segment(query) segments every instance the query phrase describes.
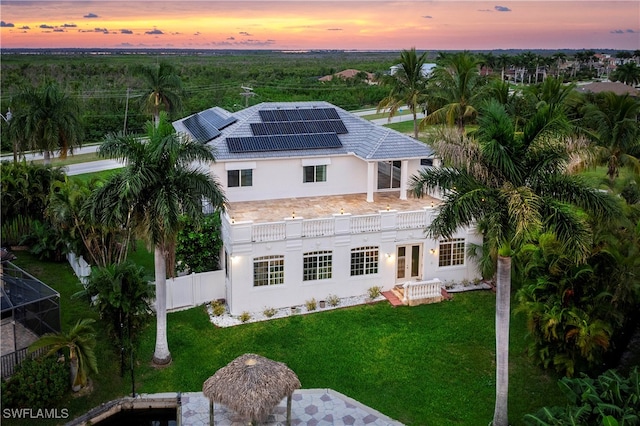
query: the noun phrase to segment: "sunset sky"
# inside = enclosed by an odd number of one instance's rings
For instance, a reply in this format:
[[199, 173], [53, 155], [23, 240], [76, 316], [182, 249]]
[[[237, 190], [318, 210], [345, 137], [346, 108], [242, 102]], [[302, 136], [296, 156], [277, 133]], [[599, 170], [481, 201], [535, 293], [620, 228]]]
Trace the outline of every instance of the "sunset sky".
[[640, 50], [640, 0], [611, 1], [575, 0], [568, 1], [484, 0], [461, 1], [455, 0], [428, 1], [350, 0], [334, 1], [316, 0], [296, 1], [246, 0], [224, 1], [211, 0], [166, 2], [148, 0], [56, 1], [1, 0], [0, 8], [1, 30], [0, 48], [123, 48], [273, 49], [284, 50], [328, 49], [363, 50], [396, 50], [414, 47], [420, 50], [466, 49], [471, 50], [520, 49], [605, 49]]

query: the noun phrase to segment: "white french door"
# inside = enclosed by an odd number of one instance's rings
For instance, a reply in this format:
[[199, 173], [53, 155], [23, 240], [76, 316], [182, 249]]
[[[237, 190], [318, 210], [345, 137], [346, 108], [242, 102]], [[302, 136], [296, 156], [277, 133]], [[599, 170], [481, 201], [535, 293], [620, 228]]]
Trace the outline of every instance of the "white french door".
[[396, 253], [396, 281], [399, 282], [410, 280], [420, 280], [422, 276], [422, 244], [414, 244], [412, 245], [405, 245], [397, 246]]

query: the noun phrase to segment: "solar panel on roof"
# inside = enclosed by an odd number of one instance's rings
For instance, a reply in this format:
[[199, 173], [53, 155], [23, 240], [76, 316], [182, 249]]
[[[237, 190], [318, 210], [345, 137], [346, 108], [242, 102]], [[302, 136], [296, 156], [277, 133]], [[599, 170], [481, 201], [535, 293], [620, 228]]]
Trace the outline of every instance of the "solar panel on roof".
[[258, 111], [263, 122], [277, 122], [310, 121], [315, 121], [331, 119], [341, 119], [335, 108], [302, 108], [300, 109], [282, 109], [264, 110]]
[[344, 134], [348, 133], [348, 131], [342, 120], [337, 119], [339, 120], [327, 120], [328, 125], [330, 129], [330, 131], [332, 131], [338, 134]]
[[327, 108], [325, 110], [327, 120], [328, 119], [332, 119], [330, 120], [336, 119], [340, 119], [340, 117], [335, 108]]
[[287, 121], [287, 119], [286, 112], [283, 110], [274, 110], [273, 112], [275, 120], [276, 121], [280, 122], [283, 121]]
[[281, 151], [311, 149], [338, 148], [343, 145], [335, 133], [324, 133], [322, 134], [285, 135], [269, 136], [261, 136], [245, 137], [227, 138], [226, 141], [229, 151], [235, 153], [269, 151]]
[[291, 122], [291, 129], [296, 133], [301, 134], [308, 133], [307, 126], [306, 128], [306, 123], [302, 121], [298, 121], [294, 122]]
[[300, 121], [300, 115], [299, 111], [294, 109], [289, 109], [291, 110], [284, 110], [285, 115], [287, 119], [287, 121], [291, 122], [292, 121]]
[[273, 110], [260, 110], [259, 113], [260, 117], [263, 122], [267, 122], [274, 121]]
[[220, 131], [215, 127], [197, 115], [194, 115], [182, 121], [189, 132], [194, 138], [200, 142], [204, 143], [220, 135]]
[[212, 125], [219, 130], [221, 130], [231, 124], [232, 124], [238, 120], [232, 116], [226, 118], [211, 110], [206, 110], [199, 113], [198, 115], [203, 118]]
[[322, 121], [309, 121], [305, 123], [305, 124], [308, 131], [307, 133], [322, 133], [323, 131]]
[[250, 127], [253, 135], [255, 136], [266, 135], [267, 133], [266, 124], [268, 123], [250, 123]]
[[303, 109], [299, 111], [299, 112], [301, 119], [306, 121], [311, 120], [313, 119], [311, 111], [313, 110], [309, 109]]

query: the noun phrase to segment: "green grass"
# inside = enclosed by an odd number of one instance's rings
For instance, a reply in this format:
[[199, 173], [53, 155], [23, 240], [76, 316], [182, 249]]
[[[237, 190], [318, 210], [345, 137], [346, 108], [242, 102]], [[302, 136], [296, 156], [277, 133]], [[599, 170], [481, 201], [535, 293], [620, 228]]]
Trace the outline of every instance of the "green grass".
[[135, 250], [130, 250], [128, 254], [128, 259], [132, 261], [138, 265], [144, 267], [146, 275], [150, 280], [154, 280], [155, 269], [154, 268], [154, 258], [153, 251], [148, 249], [144, 241], [139, 240], [136, 244]]
[[[391, 308], [386, 302], [223, 328], [213, 327], [202, 307], [168, 315], [168, 336], [173, 362], [168, 368], [156, 369], [150, 365], [155, 339], [155, 324], [144, 330], [138, 356], [135, 391], [142, 393], [173, 391], [201, 391], [203, 381], [240, 354], [252, 352], [284, 362], [296, 372], [304, 388], [332, 388], [408, 425], [487, 425], [492, 417], [494, 398], [494, 330], [495, 294], [488, 292], [457, 294], [452, 302], [414, 307]], [[563, 402], [554, 377], [532, 366], [525, 354], [525, 319], [516, 315], [512, 321], [510, 395], [511, 425], [521, 425], [523, 415], [544, 406]], [[103, 402], [131, 393], [129, 377], [121, 379], [118, 374], [118, 358], [99, 325], [99, 374], [94, 377], [95, 391], [88, 396], [67, 398], [60, 406], [68, 408], [74, 417]], [[37, 262], [30, 255], [19, 252], [17, 263], [60, 291], [63, 323], [66, 328], [80, 318], [97, 316], [83, 301], [69, 298], [79, 287], [68, 265]]]
[[[480, 425], [488, 423], [492, 417], [494, 398], [494, 295], [490, 292], [457, 294], [453, 302], [424, 306], [392, 308], [387, 302], [226, 328], [213, 328], [203, 308], [169, 314], [169, 344], [174, 360], [170, 368], [156, 370], [144, 362], [137, 377], [139, 391], [149, 393], [174, 390], [199, 391], [204, 381], [217, 370], [241, 354], [251, 352], [284, 362], [296, 372], [304, 388], [332, 388], [366, 404], [408, 425], [440, 424]], [[521, 424], [524, 414], [535, 411], [542, 406], [556, 403], [561, 399], [554, 377], [544, 373], [531, 365], [524, 353], [524, 319], [515, 317], [512, 330], [510, 408], [512, 424]], [[149, 359], [153, 351], [155, 329], [146, 330], [140, 352], [143, 359]]]
[[75, 179], [87, 182], [93, 179], [99, 179], [106, 180], [112, 175], [122, 170], [120, 169], [112, 169], [108, 170], [104, 170], [104, 171], [88, 173], [69, 176], [70, 179]]
[[606, 175], [607, 171], [607, 166], [598, 166], [592, 168], [586, 169], [579, 174], [584, 177], [591, 186], [601, 189], [613, 189], [615, 193], [620, 193], [624, 187], [627, 181], [635, 177], [633, 171], [628, 168], [621, 168], [619, 171], [619, 176], [615, 180], [612, 188], [608, 176]]

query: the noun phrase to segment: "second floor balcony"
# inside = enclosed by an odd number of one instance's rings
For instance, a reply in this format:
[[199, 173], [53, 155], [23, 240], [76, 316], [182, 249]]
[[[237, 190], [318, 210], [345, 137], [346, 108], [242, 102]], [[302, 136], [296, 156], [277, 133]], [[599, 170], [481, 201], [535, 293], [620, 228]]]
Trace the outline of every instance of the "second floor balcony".
[[300, 238], [315, 238], [349, 234], [369, 233], [409, 229], [424, 229], [431, 221], [436, 207], [441, 201], [427, 195], [421, 198], [408, 197], [405, 201], [400, 199], [397, 192], [380, 192], [375, 194], [373, 202], [366, 202], [366, 194], [354, 194], [333, 196], [307, 197], [230, 203], [226, 213], [223, 217], [223, 233], [234, 244], [241, 243], [279, 241]]

